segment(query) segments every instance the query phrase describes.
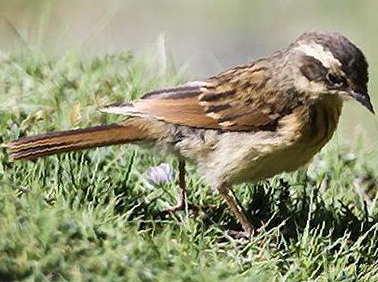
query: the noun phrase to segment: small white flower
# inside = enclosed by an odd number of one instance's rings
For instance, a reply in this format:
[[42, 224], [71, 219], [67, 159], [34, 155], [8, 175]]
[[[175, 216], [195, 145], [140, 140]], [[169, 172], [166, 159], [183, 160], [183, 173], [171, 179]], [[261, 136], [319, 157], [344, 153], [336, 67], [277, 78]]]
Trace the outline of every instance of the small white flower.
[[167, 163], [163, 163], [159, 165], [154, 167], [151, 167], [147, 170], [146, 175], [146, 179], [149, 184], [153, 186], [160, 186], [172, 181], [173, 179], [173, 173], [171, 168], [169, 164]]

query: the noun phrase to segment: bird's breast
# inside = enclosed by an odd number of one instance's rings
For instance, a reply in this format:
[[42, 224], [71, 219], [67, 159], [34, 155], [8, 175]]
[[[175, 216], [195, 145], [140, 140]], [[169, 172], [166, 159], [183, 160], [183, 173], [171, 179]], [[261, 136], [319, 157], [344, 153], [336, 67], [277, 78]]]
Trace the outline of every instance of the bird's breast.
[[316, 102], [310, 106], [305, 114], [304, 118], [305, 122], [303, 133], [303, 142], [307, 147], [312, 148], [316, 150], [316, 152], [322, 148], [331, 138], [333, 134], [337, 127], [341, 113], [342, 106], [342, 102], [341, 98], [335, 95], [330, 95], [324, 94], [328, 96], [326, 96], [322, 99]]
[[262, 154], [259, 162], [255, 169], [256, 171], [256, 178], [263, 179], [285, 171], [291, 171], [295, 170], [309, 162], [316, 153], [320, 151], [331, 138], [337, 126], [341, 112], [342, 105], [342, 101], [339, 97], [335, 96], [326, 96], [322, 99], [308, 105], [304, 105], [298, 108], [290, 115], [283, 119], [277, 132], [277, 138], [272, 146], [272, 149], [266, 154]]

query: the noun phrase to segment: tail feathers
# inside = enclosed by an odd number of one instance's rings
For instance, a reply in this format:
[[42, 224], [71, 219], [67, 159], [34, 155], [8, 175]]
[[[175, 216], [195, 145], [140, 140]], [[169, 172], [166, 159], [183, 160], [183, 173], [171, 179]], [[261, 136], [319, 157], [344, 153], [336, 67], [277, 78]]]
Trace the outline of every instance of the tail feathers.
[[19, 160], [23, 159], [28, 160], [40, 157], [64, 152], [73, 151], [96, 147], [106, 146], [131, 142], [141, 140], [146, 138], [145, 132], [132, 123], [126, 123], [122, 124], [109, 124], [81, 129], [49, 133], [22, 138], [2, 144], [2, 146], [7, 148], [10, 153], [10, 160]]

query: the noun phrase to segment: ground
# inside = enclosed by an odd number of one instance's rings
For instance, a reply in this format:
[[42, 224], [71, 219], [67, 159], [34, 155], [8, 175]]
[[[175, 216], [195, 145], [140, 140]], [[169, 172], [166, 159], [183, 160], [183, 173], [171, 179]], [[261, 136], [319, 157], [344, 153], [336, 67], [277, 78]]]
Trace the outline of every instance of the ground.
[[[378, 281], [377, 248], [378, 220], [375, 196], [377, 181], [375, 151], [361, 144], [348, 144], [338, 135], [313, 161], [308, 167], [291, 174], [283, 174], [264, 182], [238, 186], [233, 190], [259, 232], [248, 242], [230, 237], [227, 231], [241, 229], [218, 195], [203, 182], [194, 166], [188, 166], [189, 203], [199, 208], [170, 215], [164, 212], [165, 208], [175, 203], [176, 181], [153, 185], [145, 176], [150, 167], [166, 163], [177, 173], [177, 161], [171, 157], [155, 155], [134, 146], [116, 146], [49, 157], [31, 162], [9, 162], [5, 152], [0, 150], [0, 280], [135, 281], [282, 281], [318, 280], [323, 281]], [[183, 81], [183, 70], [170, 67], [162, 73], [154, 57], [134, 58], [127, 53], [85, 59], [74, 52], [58, 58], [47, 58], [40, 54], [21, 54], [2, 57], [0, 63], [0, 142], [14, 139], [20, 136], [116, 121], [123, 117], [100, 114], [96, 109], [107, 104], [132, 99], [153, 88], [177, 84]]]

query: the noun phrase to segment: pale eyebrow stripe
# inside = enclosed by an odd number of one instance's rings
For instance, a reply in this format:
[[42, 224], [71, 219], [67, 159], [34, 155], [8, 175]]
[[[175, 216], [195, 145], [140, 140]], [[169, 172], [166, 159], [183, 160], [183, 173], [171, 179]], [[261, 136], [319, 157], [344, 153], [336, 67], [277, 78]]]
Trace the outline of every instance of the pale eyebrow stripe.
[[294, 49], [302, 52], [309, 56], [311, 56], [320, 61], [325, 68], [329, 68], [332, 66], [336, 66], [340, 67], [342, 65], [338, 59], [336, 59], [330, 51], [326, 51], [322, 45], [313, 42], [309, 44], [307, 44], [303, 43], [296, 47]]

